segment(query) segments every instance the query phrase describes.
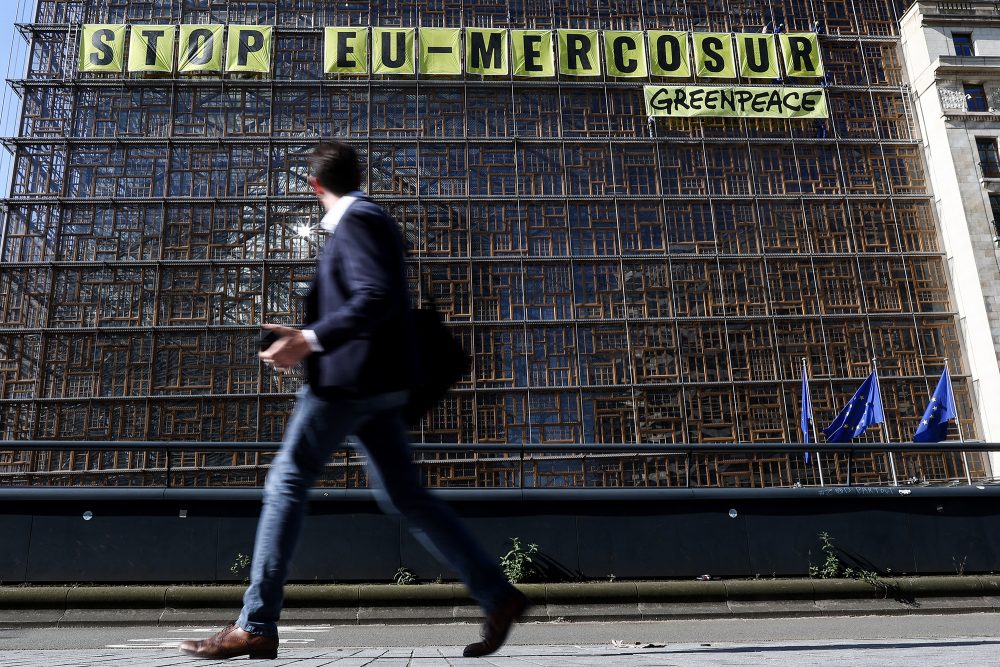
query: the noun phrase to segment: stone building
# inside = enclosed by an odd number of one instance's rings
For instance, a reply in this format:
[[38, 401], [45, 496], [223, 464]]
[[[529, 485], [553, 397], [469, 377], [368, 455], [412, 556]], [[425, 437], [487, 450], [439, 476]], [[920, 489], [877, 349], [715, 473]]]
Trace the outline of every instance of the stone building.
[[983, 438], [991, 442], [1000, 440], [1000, 413], [992, 408], [992, 398], [1000, 393], [1000, 156], [997, 145], [1000, 138], [1000, 8], [993, 2], [919, 2], [912, 5], [901, 19], [901, 46], [915, 104], [933, 195], [940, 220], [967, 361]]

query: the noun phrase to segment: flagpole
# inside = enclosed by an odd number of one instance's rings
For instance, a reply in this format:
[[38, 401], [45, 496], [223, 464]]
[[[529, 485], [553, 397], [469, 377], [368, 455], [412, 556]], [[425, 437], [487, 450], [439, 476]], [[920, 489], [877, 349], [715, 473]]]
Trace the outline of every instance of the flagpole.
[[[821, 487], [825, 486], [822, 463], [820, 452], [817, 449], [816, 454], [817, 465]], [[815, 420], [810, 409], [809, 420], [811, 424], [813, 435], [814, 444], [819, 445], [818, 434]], [[803, 378], [806, 378], [806, 367], [807, 361], [806, 357], [801, 357]], [[809, 402], [811, 407], [811, 394]], [[802, 406], [803, 411], [806, 406]]]
[[[821, 456], [818, 449], [816, 452], [817, 459], [817, 463], [821, 485], [821, 486], [825, 486], [822, 464]], [[812, 421], [812, 428], [814, 440], [815, 443], [818, 444], [818, 436], [816, 424], [814, 419], [810, 421]]]
[[[898, 486], [897, 475], [893, 452], [888, 452], [890, 463], [893, 485], [894, 486]], [[889, 436], [887, 426], [883, 417], [882, 425], [882, 429], [884, 440], [888, 445], [889, 442]], [[873, 356], [872, 361], [873, 370], [877, 381], [878, 376], [877, 365], [877, 359]], [[880, 382], [877, 383], [880, 404], [883, 406], [883, 414], [884, 412], [884, 403], [882, 399]]]
[[[960, 442], [964, 444], [964, 438], [955, 400], [949, 367], [949, 358], [944, 358], [945, 368], [945, 372], [948, 376], [949, 396], [950, 404], [955, 413], [956, 425]], [[963, 449], [962, 456], [967, 482], [970, 486], [972, 483], [967, 457], [967, 453]]]

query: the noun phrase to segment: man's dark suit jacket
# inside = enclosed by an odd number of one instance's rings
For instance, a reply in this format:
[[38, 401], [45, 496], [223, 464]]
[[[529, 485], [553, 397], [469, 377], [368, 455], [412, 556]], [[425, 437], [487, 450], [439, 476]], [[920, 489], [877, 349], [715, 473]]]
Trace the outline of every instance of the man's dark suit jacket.
[[358, 198], [346, 211], [321, 251], [314, 280], [306, 300], [306, 328], [313, 330], [325, 352], [311, 354], [307, 359], [307, 380], [312, 391], [320, 396], [350, 397], [371, 395], [410, 388], [417, 370], [404, 261], [404, 246], [398, 227], [385, 211], [369, 199]]

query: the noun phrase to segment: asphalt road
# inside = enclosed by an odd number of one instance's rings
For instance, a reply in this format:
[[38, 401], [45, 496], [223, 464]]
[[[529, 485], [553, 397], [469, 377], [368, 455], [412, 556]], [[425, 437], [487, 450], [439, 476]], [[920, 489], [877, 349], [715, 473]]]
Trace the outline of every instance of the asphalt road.
[[[497, 655], [485, 660], [461, 659], [461, 646], [477, 637], [477, 626], [467, 624], [435, 625], [361, 626], [284, 625], [278, 660], [264, 664], [279, 666], [318, 667], [329, 665], [420, 665], [516, 665], [526, 667], [537, 665], [581, 666], [612, 665], [662, 666], [675, 665], [949, 665], [1000, 664], [1000, 614], [975, 613], [940, 615], [727, 619], [613, 623], [529, 623], [518, 626], [509, 645]], [[123, 626], [87, 628], [0, 628], [0, 663], [6, 667], [53, 667], [123, 665], [162, 667], [192, 663], [175, 650], [182, 638], [209, 636], [216, 627]], [[212, 661], [194, 661], [201, 665], [218, 664]]]

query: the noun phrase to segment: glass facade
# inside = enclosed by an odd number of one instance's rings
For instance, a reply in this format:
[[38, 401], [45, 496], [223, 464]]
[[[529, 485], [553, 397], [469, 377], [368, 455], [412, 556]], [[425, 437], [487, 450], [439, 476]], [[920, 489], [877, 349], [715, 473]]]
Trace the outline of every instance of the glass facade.
[[[946, 357], [951, 360], [960, 416], [973, 415], [935, 217], [900, 63], [896, 22], [906, 3], [865, 0], [673, 0], [556, 3], [549, 0], [337, 0], [38, 0], [26, 77], [13, 83], [22, 101], [0, 270], [0, 435], [5, 439], [279, 441], [300, 379], [262, 369], [254, 346], [260, 322], [298, 323], [321, 237], [303, 232], [321, 213], [306, 184], [304, 156], [318, 137], [336, 137], [356, 145], [367, 164], [367, 188], [399, 221], [409, 246], [412, 291], [427, 288], [475, 360], [470, 376], [412, 433], [416, 442], [469, 444], [455, 461], [423, 466], [433, 485], [670, 485], [686, 478], [714, 486], [814, 483], [816, 468], [794, 457], [709, 457], [683, 472], [670, 457], [615, 457], [618, 443], [798, 442], [800, 361], [806, 358], [817, 424], [828, 424], [878, 360], [889, 440], [909, 441]], [[322, 27], [347, 25], [750, 32], [819, 31], [831, 114], [829, 120], [647, 119], [641, 84], [663, 78], [557, 77], [539, 80], [508, 77], [323, 75]], [[276, 25], [272, 74], [155, 75], [78, 73], [76, 63], [80, 23], [254, 23]], [[36, 483], [143, 483], [164, 465], [157, 456], [135, 452], [34, 455], [14, 451], [6, 462]], [[180, 483], [258, 484], [267, 454], [235, 452], [222, 455], [185, 454], [173, 465], [191, 470]], [[567, 456], [523, 467], [476, 454], [477, 444], [566, 444]], [[901, 478], [942, 479], [963, 476], [958, 457], [914, 454], [899, 462]], [[886, 480], [883, 456], [858, 456], [857, 480]], [[571, 450], [579, 442], [607, 445], [608, 456], [579, 463]], [[327, 484], [364, 484], [363, 471], [333, 467]], [[870, 429], [865, 441], [882, 441], [882, 431]]]

